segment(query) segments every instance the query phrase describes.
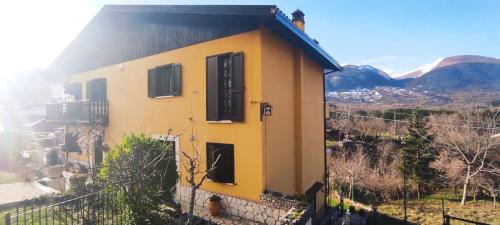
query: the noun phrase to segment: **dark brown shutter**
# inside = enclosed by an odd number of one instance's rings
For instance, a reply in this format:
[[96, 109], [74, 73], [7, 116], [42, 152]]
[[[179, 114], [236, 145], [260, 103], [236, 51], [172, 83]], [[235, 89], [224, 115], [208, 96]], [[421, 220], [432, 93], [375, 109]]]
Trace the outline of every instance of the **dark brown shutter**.
[[156, 84], [155, 73], [155, 69], [149, 69], [148, 72], [148, 97], [152, 98], [156, 97]]
[[78, 100], [82, 100], [82, 83], [78, 82], [78, 83], [73, 84], [75, 89], [73, 94], [75, 99], [75, 100], [80, 101]]
[[98, 101], [103, 101], [107, 100], [107, 79], [103, 78], [101, 79], [99, 79], [99, 94]]
[[233, 90], [233, 94], [232, 98], [233, 102], [232, 115], [232, 121], [238, 121], [240, 122], [244, 120], [244, 57], [242, 52], [231, 54], [232, 60]]
[[87, 100], [91, 100], [95, 97], [93, 97], [94, 92], [93, 88], [94, 88], [93, 82], [94, 84], [94, 80], [90, 80], [86, 82], [86, 98]]
[[181, 95], [182, 88], [181, 71], [181, 64], [174, 64], [173, 67], [173, 81], [174, 81], [172, 94], [175, 96], [177, 96]]
[[206, 111], [207, 121], [219, 121], [219, 106], [218, 83], [218, 65], [217, 56], [207, 57], [206, 64]]

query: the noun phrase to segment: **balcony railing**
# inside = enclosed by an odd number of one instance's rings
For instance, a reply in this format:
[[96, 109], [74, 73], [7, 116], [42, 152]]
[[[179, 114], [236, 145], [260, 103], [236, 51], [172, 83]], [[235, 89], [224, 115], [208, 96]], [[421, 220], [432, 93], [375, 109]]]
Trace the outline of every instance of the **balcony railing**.
[[107, 126], [109, 119], [109, 106], [107, 100], [103, 101], [93, 101], [83, 100], [85, 101], [80, 101], [60, 103], [48, 103], [46, 106], [46, 119], [50, 121], [66, 123], [83, 123], [95, 125], [100, 125]]

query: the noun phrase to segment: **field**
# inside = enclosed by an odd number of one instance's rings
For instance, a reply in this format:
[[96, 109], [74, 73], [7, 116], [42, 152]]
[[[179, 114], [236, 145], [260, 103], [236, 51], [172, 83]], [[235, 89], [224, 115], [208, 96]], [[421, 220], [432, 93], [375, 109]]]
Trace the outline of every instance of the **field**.
[[[445, 212], [453, 216], [490, 224], [493, 225], [500, 225], [500, 207], [493, 209], [493, 202], [488, 200], [469, 201], [464, 207], [460, 207], [460, 195], [444, 195], [445, 201], [444, 199]], [[435, 225], [443, 225], [443, 220], [441, 202], [441, 194], [427, 196], [420, 200], [413, 199], [408, 202], [407, 216], [410, 224]], [[394, 224], [403, 224], [404, 212], [403, 201], [392, 201], [394, 202], [385, 203], [379, 206], [378, 209], [379, 215], [369, 214], [368, 222], [373, 225]], [[331, 198], [328, 203], [331, 207], [338, 206], [339, 200], [335, 198]], [[450, 224], [466, 224], [461, 222], [452, 220]], [[348, 210], [349, 204], [345, 202], [344, 206], [344, 210]]]
[[[500, 207], [493, 209], [493, 202], [488, 200], [469, 201], [465, 206], [461, 207], [460, 204], [460, 195], [446, 195], [443, 197], [447, 200], [444, 201], [445, 210], [448, 214], [453, 216], [490, 224], [495, 225], [500, 225]], [[441, 195], [439, 194], [428, 196], [420, 200], [413, 200], [409, 201], [407, 215], [410, 222], [421, 224], [437, 225], [443, 223], [441, 200]], [[379, 206], [378, 211], [383, 214], [387, 215], [391, 217], [403, 218], [403, 201], [395, 201]], [[451, 220], [451, 224], [462, 224], [461, 222]]]

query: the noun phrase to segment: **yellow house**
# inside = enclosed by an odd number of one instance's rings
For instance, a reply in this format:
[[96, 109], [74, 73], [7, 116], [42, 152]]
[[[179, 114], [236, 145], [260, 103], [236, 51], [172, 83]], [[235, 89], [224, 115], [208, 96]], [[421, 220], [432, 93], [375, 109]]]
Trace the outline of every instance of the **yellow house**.
[[[292, 21], [275, 6], [177, 6], [155, 5], [108, 5], [103, 8], [50, 66], [47, 71], [66, 84], [66, 92], [73, 96], [74, 102], [65, 102], [65, 110], [48, 108], [48, 120], [63, 116], [64, 120], [101, 128], [102, 134], [99, 144], [115, 145], [126, 133], [145, 133], [152, 136], [172, 134], [183, 134], [174, 140], [178, 151], [191, 151], [190, 137], [194, 136], [202, 154], [204, 168], [221, 154], [219, 165], [199, 191], [199, 206], [205, 206], [207, 196], [215, 192], [222, 197], [226, 213], [269, 224], [275, 224], [289, 207], [285, 201], [279, 206], [268, 193], [280, 193], [287, 195], [307, 194], [313, 196], [316, 212], [320, 215], [325, 201], [324, 186], [325, 175], [324, 126], [324, 72], [340, 70], [338, 63], [304, 32], [304, 13], [295, 11]], [[185, 201], [188, 191], [183, 178], [177, 190], [180, 200]], [[71, 110], [84, 112], [76, 115], [66, 115]], [[187, 174], [180, 168], [181, 178]]]

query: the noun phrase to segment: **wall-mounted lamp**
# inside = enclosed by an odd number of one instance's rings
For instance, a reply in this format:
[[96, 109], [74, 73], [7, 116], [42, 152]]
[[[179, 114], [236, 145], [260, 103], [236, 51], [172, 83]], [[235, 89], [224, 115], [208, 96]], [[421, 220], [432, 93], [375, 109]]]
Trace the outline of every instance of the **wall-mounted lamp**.
[[268, 104], [270, 103], [264, 102], [262, 103], [260, 103], [260, 121], [263, 121], [263, 117], [266, 116], [271, 116], [272, 114], [272, 105]]

